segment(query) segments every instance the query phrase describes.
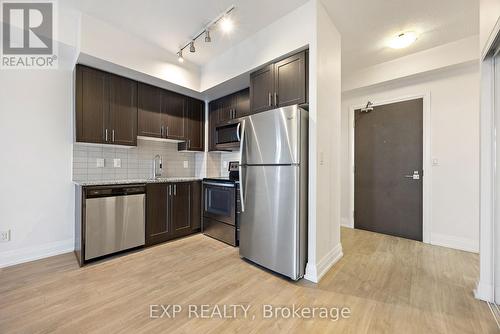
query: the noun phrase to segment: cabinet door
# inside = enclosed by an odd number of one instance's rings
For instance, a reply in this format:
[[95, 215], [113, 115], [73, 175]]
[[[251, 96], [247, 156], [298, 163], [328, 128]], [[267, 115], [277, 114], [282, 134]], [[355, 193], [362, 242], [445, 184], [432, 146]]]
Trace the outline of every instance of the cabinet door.
[[199, 230], [201, 227], [201, 210], [202, 198], [201, 193], [202, 185], [201, 181], [191, 182], [191, 214], [192, 230], [195, 231]]
[[[107, 73], [83, 66], [77, 64], [76, 71], [76, 142], [101, 143], [106, 143], [106, 125], [108, 121], [109, 105], [109, 83]], [[110, 134], [108, 128], [108, 141]]]
[[172, 191], [172, 184], [159, 183], [157, 184], [148, 184], [146, 188], [146, 245], [151, 245], [163, 242], [171, 239], [173, 236], [170, 220], [169, 203], [171, 197], [170, 195]]
[[186, 139], [186, 98], [179, 94], [168, 91], [163, 91], [162, 98], [162, 112], [163, 122], [166, 127], [166, 138], [171, 139], [181, 140]]
[[204, 102], [199, 100], [193, 99], [189, 99], [188, 104], [188, 144], [188, 149], [192, 151], [204, 151], [204, 139], [205, 117], [205, 106]]
[[233, 103], [233, 96], [229, 95], [218, 100], [217, 104], [218, 114], [218, 122], [219, 124], [224, 123], [232, 119]]
[[213, 101], [209, 103], [209, 112], [208, 117], [209, 121], [208, 128], [208, 141], [209, 139], [208, 151], [215, 151], [216, 149], [215, 145], [216, 127], [218, 120], [217, 108], [217, 104], [216, 101]]
[[141, 136], [161, 138], [163, 133], [162, 132], [161, 101], [162, 95], [162, 89], [141, 83], [138, 83], [138, 135]]
[[191, 211], [191, 183], [175, 183], [171, 185], [173, 187], [171, 199], [171, 205], [170, 209], [172, 226], [173, 232], [175, 236], [181, 236], [189, 234], [192, 232], [192, 224], [190, 215]]
[[250, 115], [250, 104], [249, 89], [245, 89], [235, 94], [236, 98], [235, 109], [236, 118], [244, 117]]
[[306, 102], [306, 79], [305, 52], [301, 52], [301, 53], [291, 56], [275, 64], [275, 91], [276, 96], [273, 96], [273, 103], [276, 107], [280, 107], [298, 104], [302, 104]]
[[274, 65], [270, 65], [250, 74], [250, 102], [252, 114], [253, 113], [261, 112], [272, 108], [272, 95], [274, 91]]
[[137, 82], [120, 76], [110, 75], [110, 100], [109, 127], [111, 130], [111, 143], [120, 145], [137, 146], [137, 120], [138, 116], [137, 111]]

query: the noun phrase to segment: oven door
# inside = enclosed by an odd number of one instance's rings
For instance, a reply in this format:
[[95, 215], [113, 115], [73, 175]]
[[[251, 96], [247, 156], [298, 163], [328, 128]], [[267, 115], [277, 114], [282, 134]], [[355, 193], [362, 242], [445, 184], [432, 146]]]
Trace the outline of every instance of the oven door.
[[235, 225], [236, 206], [236, 189], [234, 183], [205, 182], [203, 184], [204, 200], [203, 216], [209, 218], [232, 225]]

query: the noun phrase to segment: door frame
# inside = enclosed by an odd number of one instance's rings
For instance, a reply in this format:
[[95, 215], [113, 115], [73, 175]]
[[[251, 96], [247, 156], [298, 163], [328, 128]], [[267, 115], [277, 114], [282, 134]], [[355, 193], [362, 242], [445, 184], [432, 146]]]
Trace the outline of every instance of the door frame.
[[[418, 99], [423, 99], [423, 175], [423, 197], [422, 201], [423, 205], [422, 211], [423, 237], [423, 243], [431, 243], [431, 228], [432, 224], [431, 211], [431, 200], [432, 170], [431, 147], [431, 109], [430, 104], [431, 96], [430, 92], [418, 93], [420, 94], [407, 95], [394, 98], [384, 99], [369, 99], [373, 104], [374, 107], [400, 102]], [[350, 188], [348, 228], [354, 228], [354, 202], [355, 179], [354, 170], [355, 164], [354, 160], [355, 144], [355, 110], [365, 108], [366, 104], [354, 105], [349, 107], [348, 139], [349, 153], [348, 159], [350, 171], [349, 174], [349, 190]]]

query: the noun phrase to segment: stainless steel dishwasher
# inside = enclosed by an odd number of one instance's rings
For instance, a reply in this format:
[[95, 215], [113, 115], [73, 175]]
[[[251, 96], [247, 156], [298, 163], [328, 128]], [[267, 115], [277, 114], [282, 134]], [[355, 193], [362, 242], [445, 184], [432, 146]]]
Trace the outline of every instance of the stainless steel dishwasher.
[[145, 185], [133, 185], [131, 186], [114, 186], [89, 188], [86, 193], [85, 208], [85, 260], [89, 260], [128, 249], [144, 245], [145, 243]]

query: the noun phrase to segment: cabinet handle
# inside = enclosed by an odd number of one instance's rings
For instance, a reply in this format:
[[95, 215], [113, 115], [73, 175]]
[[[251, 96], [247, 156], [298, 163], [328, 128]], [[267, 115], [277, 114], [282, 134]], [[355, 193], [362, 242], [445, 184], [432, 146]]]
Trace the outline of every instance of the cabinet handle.
[[174, 196], [176, 196], [176, 185], [174, 184], [173, 188], [174, 186]]
[[113, 128], [112, 133], [112, 141], [114, 144], [115, 140], [115, 131]]
[[169, 128], [167, 125], [166, 130], [166, 137], [170, 136], [169, 135]]
[[191, 141], [189, 138], [188, 143], [188, 147], [190, 150], [191, 146]]
[[108, 142], [108, 129], [105, 129], [105, 142]]
[[277, 108], [278, 105], [277, 100], [277, 92], [275, 92], [274, 95], [274, 104]]
[[161, 131], [161, 135], [160, 135], [162, 139], [163, 137], [164, 128], [165, 127], [161, 126], [160, 131]]
[[270, 91], [268, 94], [268, 106], [272, 106], [272, 102], [271, 99], [272, 101], [271, 93]]
[[171, 186], [170, 184], [168, 187], [169, 191], [168, 189], [169, 195], [170, 197], [172, 195]]

